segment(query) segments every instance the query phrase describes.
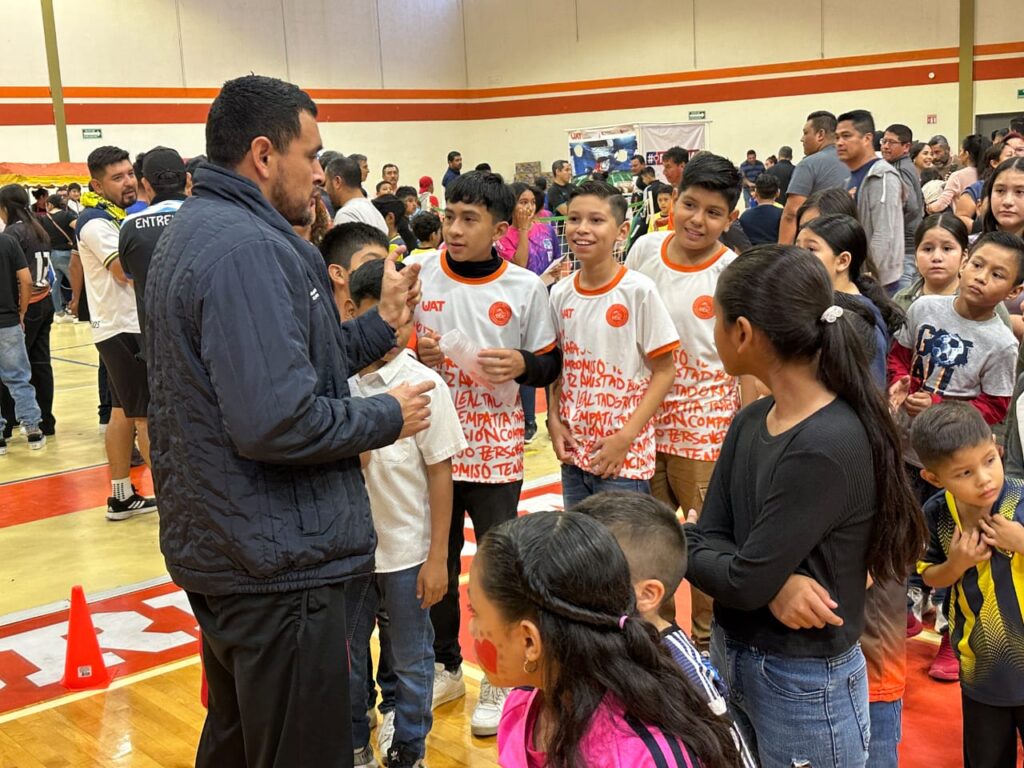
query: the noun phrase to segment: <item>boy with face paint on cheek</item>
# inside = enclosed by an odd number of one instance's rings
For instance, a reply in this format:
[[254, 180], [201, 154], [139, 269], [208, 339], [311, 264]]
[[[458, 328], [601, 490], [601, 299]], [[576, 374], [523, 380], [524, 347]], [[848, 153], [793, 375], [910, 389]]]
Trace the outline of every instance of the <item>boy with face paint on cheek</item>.
[[637, 616], [637, 604], [626, 559], [612, 535], [593, 519], [575, 512], [540, 512], [500, 524], [484, 537], [471, 567], [469, 592], [472, 633], [479, 660], [494, 685], [517, 687], [507, 697], [498, 734], [499, 763], [507, 768], [566, 764], [571, 756], [578, 765], [616, 765], [646, 768], [665, 766], [720, 768], [740, 764], [728, 721], [712, 712], [676, 663], [659, 649], [656, 630]]

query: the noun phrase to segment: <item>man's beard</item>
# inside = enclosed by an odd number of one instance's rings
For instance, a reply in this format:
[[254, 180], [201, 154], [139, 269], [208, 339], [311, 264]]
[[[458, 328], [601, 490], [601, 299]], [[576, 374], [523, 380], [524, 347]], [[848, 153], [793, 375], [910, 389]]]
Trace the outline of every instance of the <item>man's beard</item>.
[[274, 208], [293, 226], [309, 226], [314, 221], [314, 212], [310, 205], [312, 194], [306, 196], [299, 200], [292, 198], [286, 180], [279, 177], [271, 188], [271, 193], [269, 201]]

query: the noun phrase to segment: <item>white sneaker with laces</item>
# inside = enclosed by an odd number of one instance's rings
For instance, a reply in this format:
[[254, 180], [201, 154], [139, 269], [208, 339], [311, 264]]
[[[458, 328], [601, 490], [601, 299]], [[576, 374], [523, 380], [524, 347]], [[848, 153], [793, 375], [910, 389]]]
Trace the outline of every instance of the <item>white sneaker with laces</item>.
[[395, 714], [393, 710], [384, 714], [377, 733], [378, 749], [383, 765], [387, 766], [387, 754], [391, 747], [394, 738], [395, 730]]
[[433, 687], [432, 709], [465, 696], [466, 688], [461, 668], [454, 672], [449, 671], [441, 664], [435, 664], [435, 671]]
[[486, 678], [481, 679], [479, 700], [471, 718], [471, 734], [476, 737], [489, 737], [497, 734], [504, 703], [509, 693], [510, 689], [492, 686]]
[[949, 625], [947, 616], [942, 609], [942, 605], [937, 605], [935, 608], [935, 619], [934, 628], [937, 633], [941, 634], [947, 631]]
[[926, 600], [923, 590], [919, 587], [910, 587], [908, 590], [908, 597], [911, 602], [911, 610], [913, 614], [918, 621], [922, 621]]

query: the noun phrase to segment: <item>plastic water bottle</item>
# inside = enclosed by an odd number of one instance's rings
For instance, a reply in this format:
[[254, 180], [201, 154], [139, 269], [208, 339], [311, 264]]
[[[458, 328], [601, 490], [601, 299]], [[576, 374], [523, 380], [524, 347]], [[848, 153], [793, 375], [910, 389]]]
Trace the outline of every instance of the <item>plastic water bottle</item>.
[[481, 348], [459, 329], [453, 329], [442, 336], [439, 343], [442, 352], [450, 359], [468, 376], [478, 385], [485, 389], [497, 400], [508, 405], [514, 405], [519, 392], [519, 385], [512, 381], [496, 384], [492, 383], [483, 372], [479, 359]]

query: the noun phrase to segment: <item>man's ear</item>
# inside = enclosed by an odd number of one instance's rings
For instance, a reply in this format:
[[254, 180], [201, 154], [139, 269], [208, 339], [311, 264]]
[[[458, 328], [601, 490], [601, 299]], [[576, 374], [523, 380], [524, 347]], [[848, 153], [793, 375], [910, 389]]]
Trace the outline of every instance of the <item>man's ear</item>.
[[266, 180], [270, 175], [270, 167], [271, 157], [274, 150], [273, 146], [269, 138], [262, 136], [258, 136], [252, 140], [250, 147], [254, 168], [261, 179]]

